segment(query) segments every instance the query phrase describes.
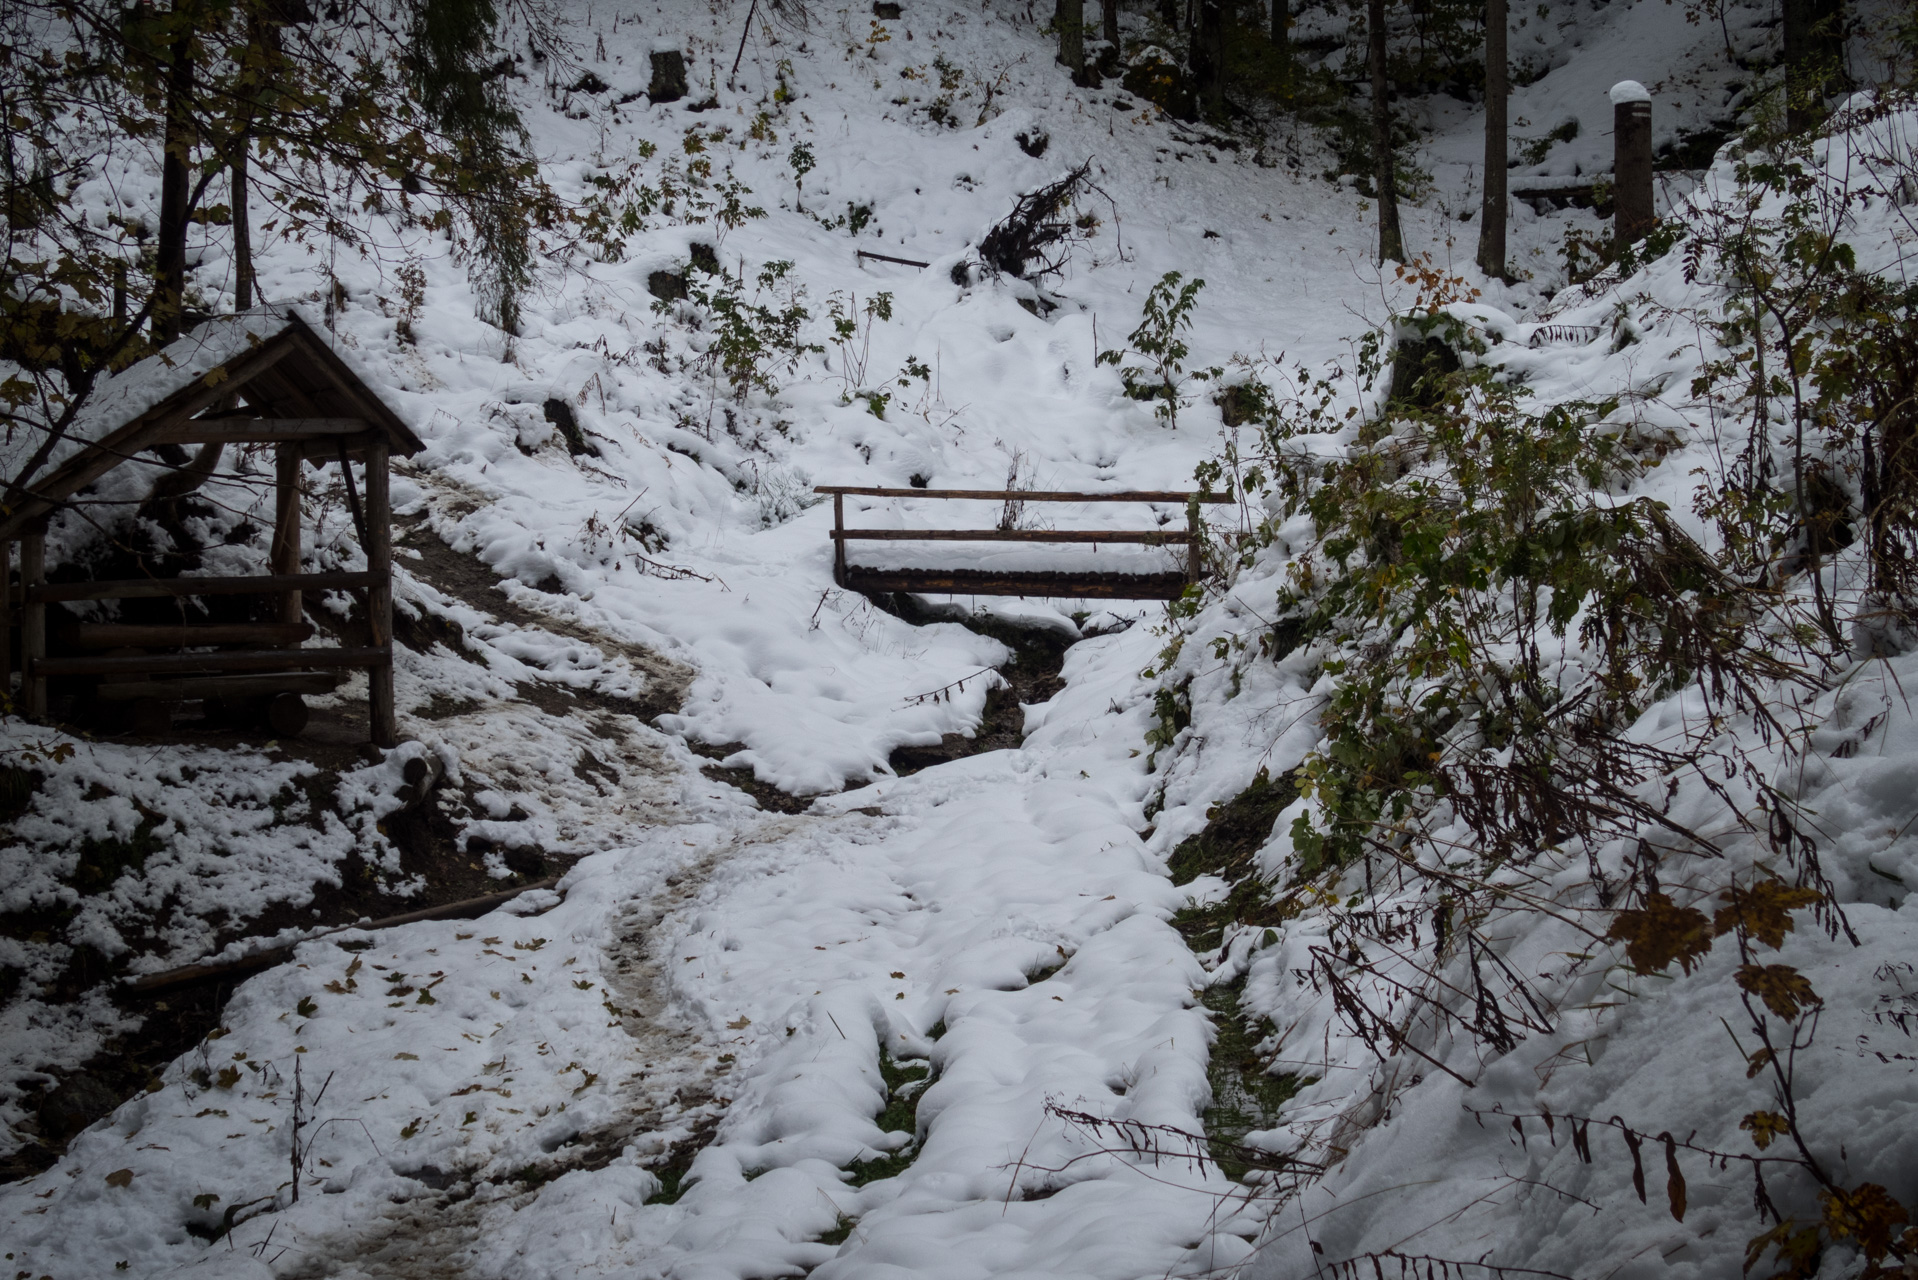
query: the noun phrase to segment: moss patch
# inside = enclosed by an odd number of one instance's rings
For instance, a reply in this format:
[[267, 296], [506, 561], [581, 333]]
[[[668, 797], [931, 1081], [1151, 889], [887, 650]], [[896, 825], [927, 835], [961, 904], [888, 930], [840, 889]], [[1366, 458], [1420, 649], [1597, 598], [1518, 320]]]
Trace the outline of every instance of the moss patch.
[[1251, 1168], [1238, 1153], [1247, 1134], [1273, 1127], [1284, 1104], [1313, 1079], [1292, 1073], [1272, 1074], [1255, 1048], [1270, 1026], [1262, 1018], [1255, 1029], [1241, 1010], [1242, 982], [1207, 989], [1202, 1002], [1213, 1015], [1218, 1035], [1209, 1054], [1208, 1073], [1214, 1100], [1202, 1117], [1212, 1156], [1226, 1175], [1237, 1181]]
[[903, 1131], [915, 1135], [914, 1140], [897, 1150], [879, 1158], [852, 1164], [852, 1185], [859, 1186], [896, 1176], [907, 1168], [917, 1156], [917, 1129], [916, 1116], [918, 1101], [930, 1079], [930, 1068], [923, 1064], [900, 1064], [882, 1050], [879, 1065], [887, 1090], [886, 1105], [875, 1121], [884, 1132]]
[[1168, 864], [1174, 885], [1186, 884], [1206, 873], [1237, 882], [1252, 873], [1256, 855], [1270, 837], [1279, 813], [1299, 797], [1298, 787], [1289, 774], [1273, 780], [1263, 768], [1239, 796], [1208, 808], [1206, 828], [1177, 846]]

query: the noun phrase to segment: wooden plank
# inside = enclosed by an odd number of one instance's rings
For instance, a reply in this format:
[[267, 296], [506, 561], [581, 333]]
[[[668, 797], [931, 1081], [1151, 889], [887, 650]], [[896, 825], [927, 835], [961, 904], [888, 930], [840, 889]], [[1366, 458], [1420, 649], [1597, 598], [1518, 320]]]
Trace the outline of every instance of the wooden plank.
[[1047, 572], [992, 572], [972, 570], [874, 570], [853, 566], [847, 570], [846, 589], [869, 593], [896, 592], [1123, 600], [1170, 600], [1180, 598], [1188, 584], [1184, 573], [1152, 574], [1082, 574]]
[[858, 258], [874, 260], [920, 268], [925, 268], [929, 266], [928, 262], [903, 258], [860, 249], [855, 251]]
[[[296, 944], [268, 949], [226, 962], [207, 962], [152, 974], [129, 982], [126, 987], [131, 993], [144, 995], [200, 981], [236, 977], [268, 968], [287, 960]], [[316, 934], [315, 938], [356, 930], [374, 931], [423, 921], [475, 917], [485, 914], [526, 892], [553, 888], [561, 877], [553, 876], [509, 890], [380, 919], [362, 924], [343, 926]]]
[[375, 746], [389, 748], [398, 745], [398, 734], [393, 669], [391, 661], [392, 619], [390, 472], [387, 440], [382, 436], [368, 443], [364, 470], [366, 511], [367, 567], [374, 580], [367, 590], [367, 605], [372, 641], [387, 654], [385, 662], [373, 665], [369, 671], [370, 739]]
[[296, 645], [310, 638], [315, 630], [310, 624], [301, 622], [292, 624], [276, 623], [209, 624], [79, 624], [76, 629], [77, 648], [86, 649], [190, 647], [233, 644]]
[[314, 668], [373, 668], [390, 664], [391, 654], [387, 648], [364, 647], [360, 648], [315, 648], [291, 650], [73, 658], [42, 658], [31, 665], [36, 677], [57, 675], [153, 675], [234, 672], [265, 672]]
[[1127, 491], [1090, 493], [1055, 491], [1001, 491], [832, 486], [816, 486], [813, 491], [819, 494], [947, 499], [1005, 500], [1049, 502], [1174, 502], [1183, 504], [1196, 497], [1202, 504], [1223, 504], [1235, 501], [1231, 495], [1168, 491]]
[[184, 444], [229, 443], [237, 444], [286, 442], [367, 433], [373, 425], [363, 418], [200, 418], [173, 425], [160, 431], [156, 442]]
[[1185, 530], [1126, 531], [1082, 530], [942, 530], [835, 529], [830, 536], [836, 541], [992, 541], [1078, 543], [1127, 543], [1151, 545], [1181, 545], [1194, 541], [1194, 534]]
[[238, 698], [264, 696], [286, 692], [301, 694], [324, 695], [334, 691], [343, 678], [339, 672], [289, 672], [280, 674], [208, 676], [102, 684], [95, 689], [94, 697], [100, 701], [117, 702], [154, 698], [164, 701], [182, 701], [221, 697]]
[[275, 594], [297, 590], [340, 590], [370, 586], [373, 575], [365, 572], [334, 572], [330, 573], [163, 579], [112, 580], [93, 582], [46, 584], [27, 592], [28, 603], [114, 599], [260, 594]]

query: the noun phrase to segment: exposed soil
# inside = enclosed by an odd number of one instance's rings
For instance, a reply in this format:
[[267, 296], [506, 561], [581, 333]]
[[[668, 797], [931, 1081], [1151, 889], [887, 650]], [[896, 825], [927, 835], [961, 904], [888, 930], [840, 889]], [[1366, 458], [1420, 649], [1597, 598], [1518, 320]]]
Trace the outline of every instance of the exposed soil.
[[988, 751], [1019, 748], [1024, 739], [1024, 713], [1021, 706], [1046, 702], [1064, 687], [1061, 672], [1066, 651], [1078, 638], [1056, 628], [1018, 625], [959, 606], [931, 606], [917, 596], [901, 593], [874, 599], [880, 607], [917, 626], [950, 620], [1001, 642], [1014, 652], [1012, 661], [998, 671], [1004, 682], [988, 692], [980, 724], [973, 734], [947, 733], [937, 746], [898, 748], [888, 761], [896, 774], [905, 776], [931, 766]]

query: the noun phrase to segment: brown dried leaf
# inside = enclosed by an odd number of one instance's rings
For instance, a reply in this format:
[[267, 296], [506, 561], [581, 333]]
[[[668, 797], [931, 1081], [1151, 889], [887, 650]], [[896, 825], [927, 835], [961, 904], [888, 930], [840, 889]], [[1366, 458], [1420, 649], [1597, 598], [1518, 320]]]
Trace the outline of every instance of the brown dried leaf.
[[1698, 909], [1677, 907], [1667, 895], [1653, 892], [1647, 896], [1644, 909], [1617, 911], [1607, 936], [1608, 940], [1622, 942], [1634, 971], [1641, 974], [1661, 973], [1676, 961], [1688, 975], [1698, 959], [1710, 951], [1713, 937], [1709, 919]]
[[1765, 1048], [1756, 1051], [1749, 1055], [1747, 1073], [1747, 1079], [1753, 1079], [1773, 1062], [1774, 1054], [1771, 1049]]
[[1780, 1017], [1789, 1020], [1796, 1019], [1803, 1008], [1823, 1003], [1808, 981], [1800, 972], [1791, 966], [1743, 964], [1737, 969], [1735, 979], [1741, 989], [1760, 998], [1768, 1010]]
[[1834, 1240], [1856, 1238], [1862, 1251], [1871, 1262], [1881, 1261], [1890, 1249], [1893, 1228], [1910, 1220], [1908, 1211], [1881, 1186], [1873, 1183], [1863, 1183], [1848, 1191], [1824, 1191], [1820, 1193], [1825, 1228]]
[[135, 1175], [131, 1168], [124, 1168], [105, 1174], [105, 1181], [110, 1186], [118, 1188], [124, 1188], [129, 1186]]
[[1675, 1140], [1669, 1132], [1660, 1133], [1660, 1140], [1664, 1143], [1668, 1180], [1668, 1199], [1670, 1210], [1675, 1220], [1682, 1222], [1687, 1208], [1687, 1186], [1677, 1161]]
[[1794, 923], [1789, 914], [1792, 910], [1808, 908], [1824, 900], [1816, 890], [1791, 886], [1779, 880], [1765, 880], [1744, 888], [1733, 885], [1720, 896], [1728, 904], [1717, 911], [1713, 919], [1713, 936], [1721, 936], [1739, 929], [1757, 942], [1773, 949], [1781, 948], [1786, 934], [1794, 931]]

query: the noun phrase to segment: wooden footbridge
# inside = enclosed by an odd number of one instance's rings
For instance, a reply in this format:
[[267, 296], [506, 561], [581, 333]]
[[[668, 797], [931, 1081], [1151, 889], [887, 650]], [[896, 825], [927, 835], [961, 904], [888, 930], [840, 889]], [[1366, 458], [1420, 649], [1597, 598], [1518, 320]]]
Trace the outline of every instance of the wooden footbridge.
[[[1070, 492], [1025, 490], [979, 490], [820, 486], [814, 492], [833, 496], [834, 583], [843, 588], [864, 593], [905, 592], [1091, 599], [1176, 599], [1203, 576], [1202, 532], [1194, 503], [1219, 504], [1231, 501], [1229, 495], [1171, 491]], [[1025, 503], [1177, 503], [1188, 511], [1187, 529], [1119, 530], [1057, 530], [1002, 527], [987, 529], [848, 529], [845, 524], [844, 499], [849, 496], [998, 502], [1006, 511]], [[1186, 547], [1183, 567], [1159, 572], [1108, 572], [950, 568], [870, 568], [849, 563], [847, 544], [854, 541], [1005, 542], [1095, 545], [1103, 543]]]

